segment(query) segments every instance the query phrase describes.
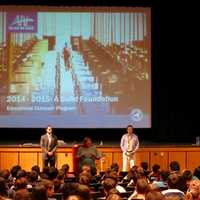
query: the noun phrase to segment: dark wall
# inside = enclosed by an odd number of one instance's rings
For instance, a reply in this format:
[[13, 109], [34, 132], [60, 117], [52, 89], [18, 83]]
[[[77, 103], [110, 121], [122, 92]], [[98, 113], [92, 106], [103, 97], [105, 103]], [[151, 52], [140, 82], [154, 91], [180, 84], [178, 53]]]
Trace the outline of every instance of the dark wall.
[[[168, 0], [166, 4], [160, 1], [129, 0], [118, 0], [96, 1], [92, 0], [84, 1], [67, 1], [61, 0], [42, 1], [32, 1], [32, 4], [39, 5], [54, 5], [58, 6], [67, 5], [76, 6], [80, 5], [93, 6], [150, 6], [152, 9], [152, 129], [137, 129], [136, 132], [139, 136], [141, 142], [166, 143], [195, 143], [195, 135], [200, 135], [196, 130], [198, 124], [197, 119], [199, 118], [194, 116], [197, 112], [198, 102], [196, 95], [199, 92], [197, 87], [198, 83], [197, 65], [195, 61], [195, 52], [192, 44], [195, 44], [198, 35], [196, 30], [197, 12], [193, 12], [195, 6], [187, 3], [183, 3], [176, 5]], [[56, 129], [55, 132], [58, 137], [66, 141], [80, 141], [86, 135], [92, 136], [96, 141], [104, 140], [105, 141], [119, 141], [121, 136], [125, 131], [125, 129]], [[42, 129], [0, 129], [2, 142], [19, 141], [30, 141], [39, 142], [40, 135], [46, 131]], [[16, 4], [11, 0], [6, 0], [5, 4]], [[22, 1], [18, 1], [18, 4], [28, 4]]]

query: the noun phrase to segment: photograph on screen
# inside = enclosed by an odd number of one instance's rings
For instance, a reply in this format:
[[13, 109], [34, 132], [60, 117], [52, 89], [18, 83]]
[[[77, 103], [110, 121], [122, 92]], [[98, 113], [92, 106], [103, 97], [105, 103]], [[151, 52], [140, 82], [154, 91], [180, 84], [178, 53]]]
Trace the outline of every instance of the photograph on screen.
[[0, 6], [0, 127], [22, 127], [26, 128], [45, 127], [47, 123], [59, 128], [124, 128], [128, 124], [134, 124], [136, 128], [151, 128], [151, 123], [151, 8], [116, 7], [111, 8], [105, 7], [61, 8], [53, 6], [50, 10], [47, 6], [39, 9], [30, 7], [20, 8]]

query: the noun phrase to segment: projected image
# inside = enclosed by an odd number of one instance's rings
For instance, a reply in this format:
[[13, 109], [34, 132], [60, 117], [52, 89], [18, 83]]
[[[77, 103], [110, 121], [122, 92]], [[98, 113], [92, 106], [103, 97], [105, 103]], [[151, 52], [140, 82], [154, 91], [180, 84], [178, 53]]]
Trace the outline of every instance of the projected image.
[[12, 10], [6, 11], [0, 11], [0, 127], [46, 127], [47, 124], [51, 124], [55, 127], [62, 128], [122, 128], [131, 123], [138, 127], [146, 128], [151, 126], [151, 54], [150, 13], [150, 9], [146, 8], [120, 11], [119, 7], [117, 11], [93, 11], [81, 10], [83, 11], [59, 11], [57, 7], [57, 10], [49, 12], [45, 11], [24, 11], [26, 12]]

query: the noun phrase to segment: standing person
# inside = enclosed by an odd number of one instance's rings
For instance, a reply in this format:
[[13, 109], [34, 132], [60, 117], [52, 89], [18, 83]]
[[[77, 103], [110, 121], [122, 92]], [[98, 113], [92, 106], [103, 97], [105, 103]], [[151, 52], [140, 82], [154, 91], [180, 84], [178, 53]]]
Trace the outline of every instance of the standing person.
[[129, 166], [131, 169], [135, 164], [135, 153], [139, 147], [139, 143], [138, 136], [134, 133], [134, 129], [132, 125], [128, 125], [127, 128], [127, 133], [126, 133], [122, 136], [120, 146], [123, 153], [123, 166], [122, 171], [128, 171]]
[[67, 43], [65, 43], [65, 45], [63, 49], [64, 63], [64, 64], [67, 70], [68, 69], [70, 68], [70, 53], [69, 49], [67, 45]]
[[92, 142], [91, 138], [87, 137], [86, 136], [83, 140], [83, 145], [82, 145], [78, 148], [77, 155], [76, 155], [78, 159], [79, 171], [82, 171], [82, 167], [86, 165], [90, 166], [91, 168], [91, 172], [92, 174], [96, 172], [96, 166], [95, 161], [96, 159], [100, 159], [102, 156], [100, 152], [97, 149], [92, 143]]
[[55, 167], [56, 156], [57, 142], [57, 138], [52, 132], [52, 126], [50, 125], [48, 125], [46, 129], [46, 134], [42, 135], [40, 141], [40, 145], [42, 149], [42, 153], [43, 167], [47, 167], [49, 163], [51, 167]]

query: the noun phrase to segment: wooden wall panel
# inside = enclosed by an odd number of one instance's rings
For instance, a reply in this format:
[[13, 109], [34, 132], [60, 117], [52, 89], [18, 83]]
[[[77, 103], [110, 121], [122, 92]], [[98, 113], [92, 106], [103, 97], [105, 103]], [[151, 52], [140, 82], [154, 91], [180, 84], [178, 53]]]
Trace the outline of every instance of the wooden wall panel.
[[174, 152], [169, 152], [169, 158], [168, 163], [170, 164], [171, 161], [178, 161], [181, 167], [181, 171], [182, 170], [186, 168], [186, 152], [172, 151]]
[[187, 158], [186, 162], [187, 164], [187, 168], [192, 170], [193, 171], [196, 167], [200, 166], [200, 152], [194, 152], [190, 151], [192, 152], [187, 152]]
[[150, 170], [154, 164], [159, 164], [162, 169], [167, 169], [168, 163], [168, 152], [162, 151], [153, 151], [155, 152], [151, 152], [150, 155], [150, 164], [149, 162]]
[[[173, 146], [175, 147], [140, 147], [136, 154], [136, 164], [139, 165], [143, 161], [148, 161], [150, 169], [153, 164], [157, 163], [164, 169], [168, 169], [169, 163], [173, 160], [177, 160], [180, 164], [182, 169], [187, 168], [192, 170], [200, 165], [200, 147], [179, 147]], [[42, 164], [41, 147], [25, 147], [13, 146], [4, 147], [0, 146], [0, 169], [9, 169], [16, 164], [20, 164], [25, 170], [29, 170], [34, 165], [38, 165], [42, 171]], [[108, 169], [113, 162], [117, 162], [120, 167], [120, 172], [122, 167], [122, 153], [120, 147], [98, 147], [98, 150], [102, 152], [105, 156], [100, 160], [96, 162], [98, 171], [104, 171]], [[69, 164], [71, 172], [73, 168], [72, 155], [72, 147], [63, 148], [59, 147], [57, 151], [58, 158], [57, 163], [57, 167], [60, 168], [64, 164]]]
[[108, 152], [104, 153], [105, 157], [97, 161], [96, 162], [97, 169], [98, 173], [100, 171], [104, 171], [108, 169], [111, 165], [113, 162], [113, 153], [106, 153]]
[[57, 168], [59, 169], [61, 168], [63, 164], [68, 164], [70, 167], [69, 171], [72, 172], [73, 170], [72, 154], [73, 153], [60, 152], [57, 154]]
[[140, 162], [144, 162], [144, 161], [148, 163], [149, 165], [150, 159], [149, 152], [145, 151], [139, 151], [141, 152], [137, 152], [136, 155], [136, 165], [138, 166], [142, 163]]
[[31, 170], [31, 167], [38, 163], [38, 161], [37, 152], [20, 152], [19, 155], [19, 164], [24, 170], [29, 171]]
[[9, 169], [9, 170], [15, 165], [19, 164], [18, 155], [18, 153], [16, 152], [1, 152], [0, 157], [0, 162], [1, 164], [0, 169]]

